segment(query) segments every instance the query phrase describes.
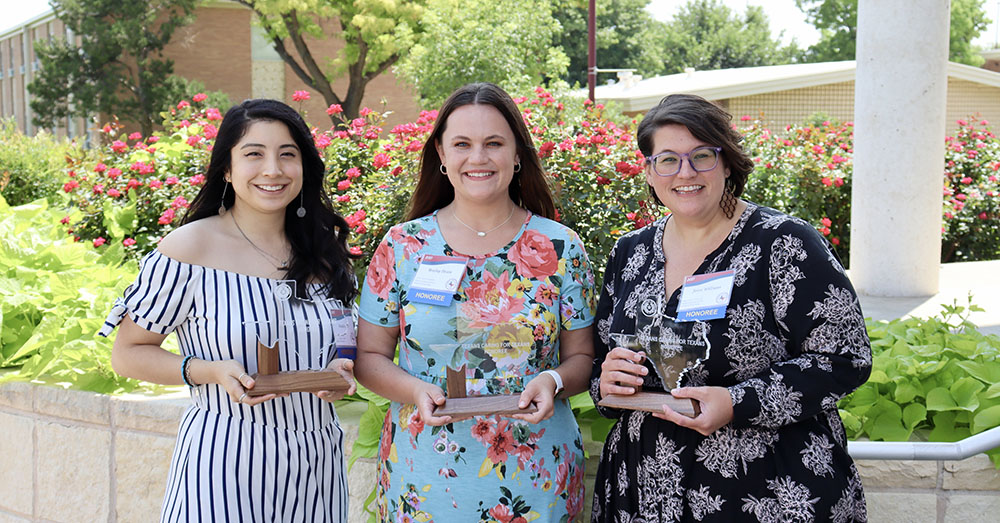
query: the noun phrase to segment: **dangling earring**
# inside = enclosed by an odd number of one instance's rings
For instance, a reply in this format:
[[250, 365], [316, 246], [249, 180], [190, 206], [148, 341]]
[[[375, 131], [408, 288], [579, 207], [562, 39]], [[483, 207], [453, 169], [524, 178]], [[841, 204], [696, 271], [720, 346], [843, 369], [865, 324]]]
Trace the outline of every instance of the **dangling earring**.
[[304, 207], [304, 190], [300, 190], [300, 205], [296, 211], [296, 215], [300, 218], [303, 218], [306, 214], [306, 210]]
[[515, 165], [513, 171], [515, 173], [516, 173], [520, 172], [521, 168], [521, 163], [518, 161]]
[[217, 213], [221, 216], [226, 212], [225, 201], [226, 190], [227, 190], [229, 183], [228, 181], [224, 181], [224, 189], [220, 204], [220, 206]]
[[735, 188], [735, 183], [730, 176], [726, 178], [724, 191], [719, 204], [727, 218], [731, 219], [734, 215], [736, 204], [736, 198], [734, 194]]
[[447, 176], [447, 172], [446, 167], [442, 164], [439, 165], [439, 170], [443, 175]]

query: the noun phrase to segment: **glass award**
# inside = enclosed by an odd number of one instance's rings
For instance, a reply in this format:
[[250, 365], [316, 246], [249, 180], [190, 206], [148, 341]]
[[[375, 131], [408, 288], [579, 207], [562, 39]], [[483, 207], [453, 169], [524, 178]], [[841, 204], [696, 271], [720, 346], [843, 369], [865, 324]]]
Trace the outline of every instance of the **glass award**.
[[[497, 321], [499, 314], [480, 308], [480, 304], [469, 302], [456, 302], [452, 305], [455, 311], [455, 343], [430, 345], [432, 352], [443, 361], [447, 362], [446, 375], [446, 403], [435, 408], [434, 415], [460, 417], [483, 415], [529, 413], [537, 411], [537, 407], [532, 403], [522, 410], [518, 406], [520, 394], [495, 393], [498, 388], [503, 389], [502, 383], [520, 383], [525, 379], [520, 370], [526, 368], [527, 361], [534, 349], [535, 342], [533, 330], [529, 327], [513, 321]], [[468, 379], [473, 379], [480, 383], [479, 390], [472, 393], [468, 390]], [[492, 387], [489, 383], [502, 385]], [[506, 371], [502, 369], [519, 369]]]
[[[343, 311], [339, 306], [339, 301], [317, 296], [306, 298], [296, 298], [294, 279], [274, 281], [269, 295], [264, 291], [266, 321], [258, 322], [257, 349], [257, 373], [251, 375], [256, 384], [246, 392], [250, 397], [296, 392], [317, 392], [325, 390], [345, 392], [349, 389], [349, 383], [340, 373], [326, 368], [332, 352], [337, 350], [337, 335], [340, 328], [334, 328], [334, 342], [322, 347], [315, 356], [301, 355], [291, 351], [285, 351], [285, 357], [310, 357], [310, 361], [300, 362], [299, 367], [306, 366], [303, 370], [281, 370], [281, 347], [290, 347], [288, 337], [303, 332], [311, 334], [308, 338], [320, 337], [320, 320], [295, 320], [291, 310], [293, 300], [303, 299], [322, 303], [321, 310], [326, 311], [334, 322], [343, 321]], [[345, 344], [351, 342], [344, 339]]]
[[599, 402], [599, 406], [631, 410], [639, 410], [656, 413], [662, 412], [663, 404], [688, 417], [695, 417], [701, 412], [697, 400], [673, 397], [669, 391], [679, 386], [685, 374], [692, 368], [708, 358], [710, 347], [707, 324], [700, 321], [680, 321], [662, 314], [661, 298], [647, 298], [641, 301], [636, 313], [636, 327], [633, 333], [611, 333], [610, 337], [614, 345], [632, 350], [645, 352], [666, 392], [646, 392], [637, 387], [635, 393], [627, 395], [609, 394]]

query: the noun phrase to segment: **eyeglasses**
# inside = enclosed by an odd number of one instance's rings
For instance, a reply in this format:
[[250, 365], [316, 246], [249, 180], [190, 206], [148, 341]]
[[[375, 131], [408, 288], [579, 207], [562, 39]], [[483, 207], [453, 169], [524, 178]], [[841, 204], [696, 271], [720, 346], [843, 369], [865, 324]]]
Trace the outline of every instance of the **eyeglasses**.
[[682, 167], [683, 160], [687, 158], [690, 166], [697, 172], [705, 172], [714, 169], [718, 163], [721, 147], [704, 146], [696, 148], [688, 153], [681, 154], [670, 151], [660, 153], [647, 158], [646, 161], [651, 164], [655, 173], [660, 176], [666, 177], [678, 174]]

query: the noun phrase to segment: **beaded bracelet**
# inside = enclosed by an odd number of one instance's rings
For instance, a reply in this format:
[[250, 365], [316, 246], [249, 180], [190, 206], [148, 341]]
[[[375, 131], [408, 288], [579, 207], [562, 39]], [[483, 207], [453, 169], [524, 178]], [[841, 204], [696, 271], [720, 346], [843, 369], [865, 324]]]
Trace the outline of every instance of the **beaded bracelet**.
[[182, 378], [185, 384], [190, 387], [194, 387], [196, 386], [190, 378], [189, 371], [189, 366], [190, 360], [195, 357], [192, 355], [188, 355], [183, 358], [181, 365], [182, 374]]

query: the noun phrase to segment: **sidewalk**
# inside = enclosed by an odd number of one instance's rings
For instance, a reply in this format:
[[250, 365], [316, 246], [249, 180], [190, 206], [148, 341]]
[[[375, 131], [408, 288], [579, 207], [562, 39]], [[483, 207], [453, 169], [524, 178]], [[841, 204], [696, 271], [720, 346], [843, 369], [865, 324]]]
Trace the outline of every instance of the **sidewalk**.
[[979, 326], [981, 332], [1000, 335], [1000, 260], [988, 261], [941, 264], [939, 294], [927, 297], [890, 298], [861, 295], [860, 298], [864, 315], [878, 320], [890, 320], [907, 316], [925, 317], [936, 316], [941, 312], [941, 304], [951, 304], [956, 300], [959, 305], [967, 305], [967, 295], [972, 292], [972, 303], [981, 307], [986, 311], [972, 313], [968, 319]]

